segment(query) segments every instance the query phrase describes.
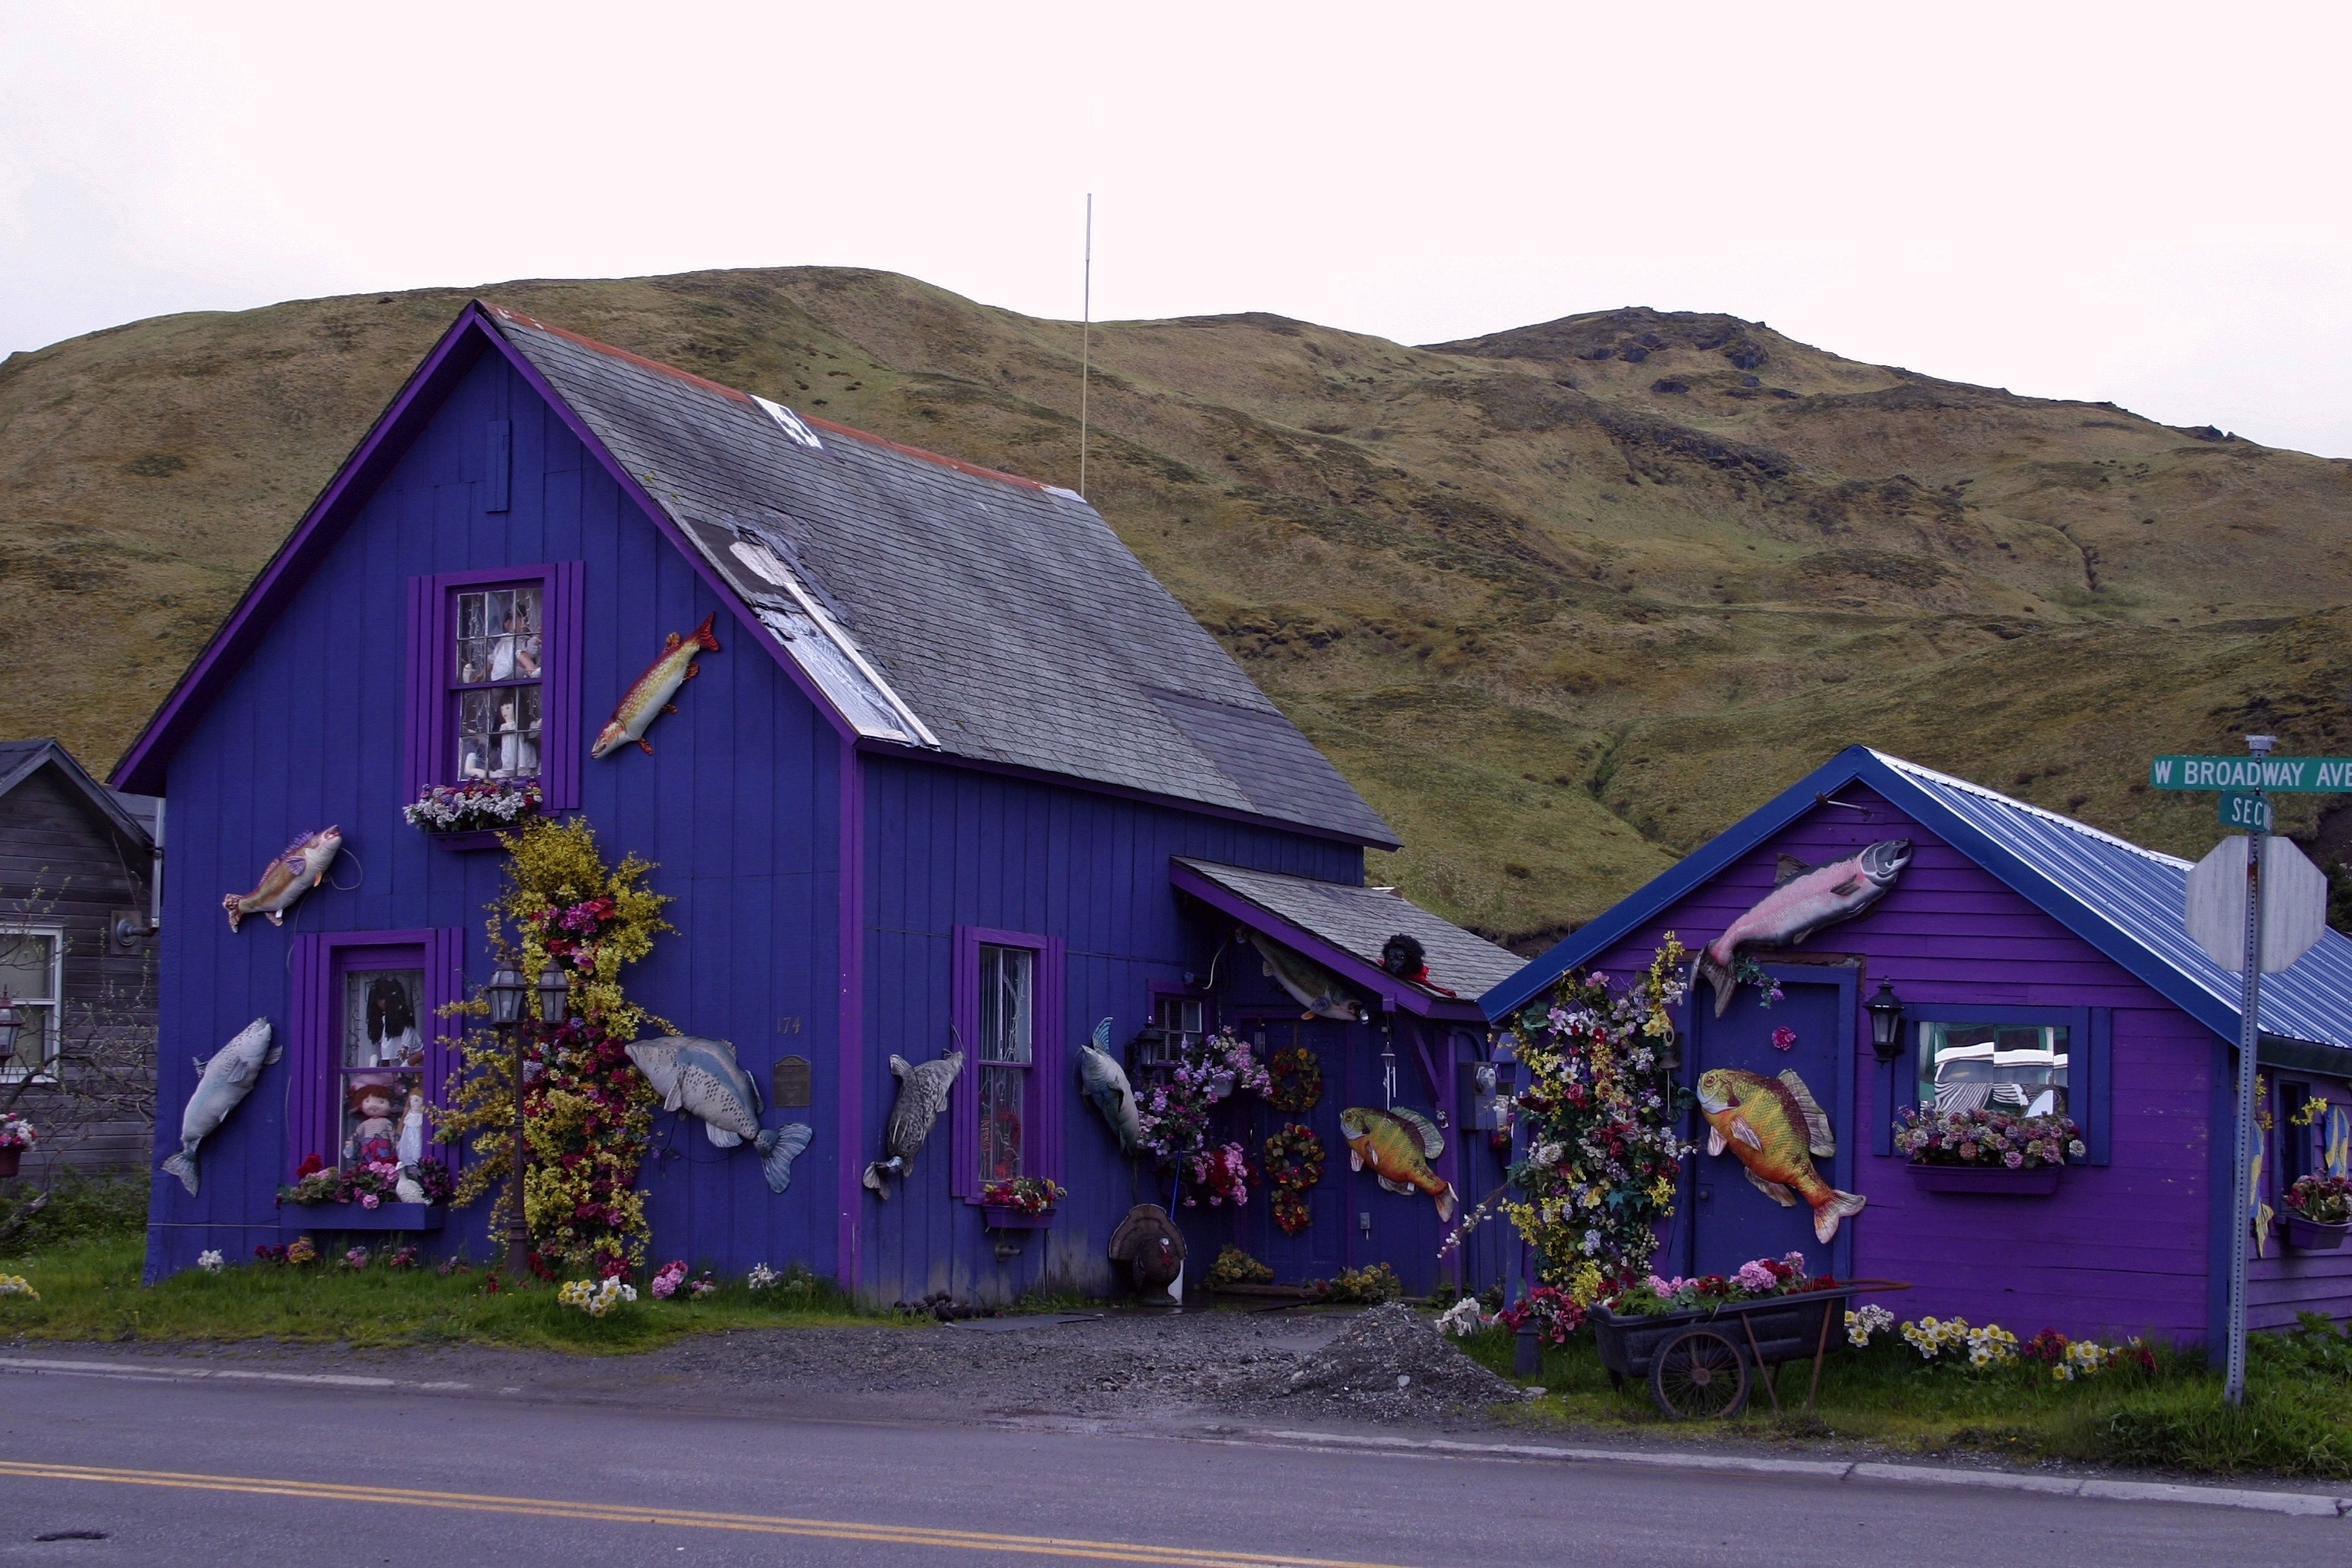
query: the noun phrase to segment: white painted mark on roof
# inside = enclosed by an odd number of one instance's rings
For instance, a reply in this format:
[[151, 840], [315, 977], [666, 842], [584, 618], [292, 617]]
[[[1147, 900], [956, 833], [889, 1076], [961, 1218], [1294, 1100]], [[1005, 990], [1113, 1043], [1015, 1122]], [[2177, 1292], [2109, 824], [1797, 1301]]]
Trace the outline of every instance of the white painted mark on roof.
[[788, 436], [800, 444], [812, 449], [822, 450], [824, 446], [815, 432], [789, 408], [776, 402], [753, 395], [753, 399]]
[[[895, 730], [887, 732], [892, 739], [911, 739], [922, 746], [939, 750], [940, 742], [912, 709], [866, 658], [851, 637], [800, 583], [796, 575], [776, 552], [762, 543], [738, 540], [730, 546], [730, 553], [759, 577], [789, 594], [823, 637], [863, 681], [882, 710], [894, 715]], [[824, 672], [814, 669], [810, 672], [823, 682]]]

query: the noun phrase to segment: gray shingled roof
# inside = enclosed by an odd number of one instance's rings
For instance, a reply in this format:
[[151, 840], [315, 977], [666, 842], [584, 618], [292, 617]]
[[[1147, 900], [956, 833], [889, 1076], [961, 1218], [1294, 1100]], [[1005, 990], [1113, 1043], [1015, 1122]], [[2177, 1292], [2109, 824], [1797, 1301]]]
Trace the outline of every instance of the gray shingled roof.
[[492, 307], [499, 327], [689, 538], [862, 735], [1224, 807], [1392, 847], [1395, 834], [1077, 496], [837, 427]]
[[93, 806], [142, 848], [151, 848], [162, 804], [157, 797], [115, 791], [96, 781], [61, 742], [47, 737], [0, 742], [0, 795], [6, 795], [45, 765], [55, 765], [68, 784], [87, 796]]
[[1431, 980], [1471, 1001], [1524, 966], [1522, 958], [1418, 906], [1389, 888], [1353, 886], [1177, 857], [1176, 863], [1377, 969], [1387, 939], [1399, 932], [1410, 933], [1423, 943]]

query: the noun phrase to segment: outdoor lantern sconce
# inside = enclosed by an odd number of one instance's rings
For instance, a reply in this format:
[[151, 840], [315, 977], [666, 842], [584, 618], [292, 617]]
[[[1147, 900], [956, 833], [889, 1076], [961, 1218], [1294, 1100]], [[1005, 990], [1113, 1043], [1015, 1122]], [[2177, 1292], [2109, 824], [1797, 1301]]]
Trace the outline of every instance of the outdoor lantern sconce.
[[1905, 1009], [1903, 1002], [1893, 991], [1890, 983], [1883, 982], [1865, 1005], [1870, 1016], [1873, 1049], [1881, 1064], [1893, 1064], [1902, 1053], [1902, 1026]]
[[5, 989], [0, 989], [0, 1060], [14, 1058], [23, 1023], [22, 1017], [13, 1002], [13, 998]]
[[541, 1020], [548, 1028], [560, 1027], [567, 1020], [570, 983], [564, 971], [551, 961], [542, 970], [537, 984]]
[[501, 1029], [511, 1027], [520, 1020], [525, 985], [521, 976], [511, 968], [500, 967], [486, 985], [493, 1026]]

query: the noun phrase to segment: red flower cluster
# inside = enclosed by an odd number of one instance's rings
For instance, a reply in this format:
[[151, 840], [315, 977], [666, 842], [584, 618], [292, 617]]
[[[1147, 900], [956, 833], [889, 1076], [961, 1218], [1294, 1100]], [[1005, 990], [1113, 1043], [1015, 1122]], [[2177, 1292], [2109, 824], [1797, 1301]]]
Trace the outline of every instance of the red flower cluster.
[[1498, 1313], [1496, 1323], [1516, 1334], [1523, 1325], [1533, 1324], [1539, 1339], [1562, 1346], [1585, 1322], [1585, 1308], [1562, 1289], [1552, 1286], [1537, 1286], [1517, 1302]]

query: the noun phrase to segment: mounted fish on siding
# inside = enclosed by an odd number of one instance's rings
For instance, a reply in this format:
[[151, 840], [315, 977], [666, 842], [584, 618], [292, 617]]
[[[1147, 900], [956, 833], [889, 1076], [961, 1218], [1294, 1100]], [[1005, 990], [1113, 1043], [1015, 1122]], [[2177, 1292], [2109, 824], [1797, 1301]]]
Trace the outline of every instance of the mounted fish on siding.
[[699, 666], [694, 662], [699, 653], [721, 651], [714, 633], [715, 611], [690, 635], [669, 634], [663, 652], [624, 693], [613, 715], [590, 749], [592, 758], [600, 759], [634, 741], [647, 755], [654, 751], [644, 736], [657, 715], [677, 710], [671, 700], [685, 681], [699, 674]]
[[1718, 1068], [1702, 1073], [1697, 1088], [1699, 1108], [1709, 1127], [1707, 1152], [1712, 1156], [1729, 1151], [1742, 1164], [1748, 1183], [1784, 1207], [1793, 1207], [1800, 1197], [1812, 1208], [1816, 1238], [1825, 1245], [1834, 1238], [1843, 1219], [1862, 1210], [1867, 1200], [1862, 1195], [1832, 1188], [1812, 1165], [1812, 1156], [1833, 1156], [1837, 1148], [1831, 1121], [1793, 1068], [1770, 1079], [1742, 1069]]
[[264, 913], [273, 925], [283, 925], [283, 913], [321, 880], [342, 845], [340, 828], [332, 826], [297, 839], [269, 864], [254, 890], [243, 895], [228, 894], [221, 900], [233, 933], [238, 930], [244, 916]]
[[1381, 1187], [1396, 1194], [1422, 1191], [1434, 1198], [1440, 1221], [1451, 1221], [1456, 1205], [1453, 1187], [1434, 1173], [1429, 1163], [1442, 1154], [1445, 1146], [1444, 1133], [1425, 1117], [1411, 1110], [1354, 1107], [1342, 1111], [1339, 1125], [1349, 1150], [1350, 1170], [1371, 1169]]
[[1362, 1022], [1368, 1016], [1360, 1002], [1330, 973], [1293, 950], [1252, 931], [1250, 940], [1262, 956], [1264, 973], [1272, 978], [1307, 1011], [1307, 1015], [1349, 1023]]
[[1077, 1071], [1082, 1090], [1099, 1111], [1116, 1137], [1123, 1156], [1133, 1156], [1141, 1138], [1139, 1110], [1129, 1081], [1122, 1067], [1109, 1052], [1112, 1018], [1105, 1017], [1097, 1026], [1089, 1041], [1080, 1047]]
[[162, 1170], [179, 1178], [189, 1195], [196, 1195], [199, 1188], [198, 1149], [249, 1093], [264, 1068], [279, 1060], [283, 1048], [274, 1044], [272, 1027], [266, 1017], [257, 1018], [207, 1060], [199, 1061], [200, 1079], [184, 1110], [181, 1148], [163, 1162]]
[[1749, 944], [1795, 945], [1829, 926], [1857, 917], [1884, 897], [1913, 858], [1911, 840], [1892, 839], [1874, 842], [1856, 855], [1821, 867], [1808, 867], [1792, 857], [1782, 856], [1774, 890], [1736, 920], [1723, 934], [1706, 946], [1694, 959], [1691, 984], [1705, 976], [1714, 991], [1716, 1017], [1724, 1016], [1737, 990], [1738, 950]]
[[927, 1140], [937, 1119], [949, 1101], [950, 1089], [965, 1059], [960, 1047], [939, 1058], [913, 1067], [895, 1054], [889, 1059], [890, 1071], [899, 1079], [899, 1090], [886, 1126], [883, 1158], [868, 1163], [862, 1175], [861, 1184], [887, 1202], [889, 1196], [888, 1178], [896, 1176], [903, 1180], [911, 1174], [911, 1163]]
[[688, 1113], [702, 1121], [711, 1144], [732, 1149], [749, 1141], [759, 1156], [767, 1185], [778, 1195], [788, 1191], [793, 1162], [811, 1143], [814, 1130], [806, 1123], [793, 1123], [780, 1129], [763, 1130], [759, 1125], [763, 1108], [756, 1083], [740, 1067], [730, 1041], [670, 1036], [627, 1045], [626, 1054], [664, 1098], [663, 1110]]

